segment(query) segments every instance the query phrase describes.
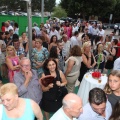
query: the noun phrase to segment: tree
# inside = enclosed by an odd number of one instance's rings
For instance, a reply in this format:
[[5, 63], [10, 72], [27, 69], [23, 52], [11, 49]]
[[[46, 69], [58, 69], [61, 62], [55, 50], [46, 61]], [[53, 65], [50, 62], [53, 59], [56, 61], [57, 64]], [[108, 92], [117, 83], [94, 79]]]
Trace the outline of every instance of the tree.
[[68, 15], [75, 15], [75, 13], [80, 13], [84, 16], [82, 17], [85, 18], [85, 16], [95, 15], [103, 17], [111, 11], [113, 10], [116, 4], [116, 0], [70, 0], [68, 4], [67, 3], [65, 7], [65, 1], [63, 0], [61, 0], [61, 3], [60, 3], [63, 8], [65, 8], [66, 6]]
[[69, 4], [71, 1], [72, 0], [61, 0], [60, 5], [60, 6], [66, 10], [66, 12], [68, 12], [68, 8]]
[[114, 20], [118, 18], [120, 19], [120, 0], [116, 0], [116, 4], [113, 11], [110, 13], [113, 13], [113, 16]]
[[[7, 6], [7, 11], [13, 10], [11, 11], [17, 11], [17, 9], [21, 9], [23, 11], [27, 11], [26, 4], [27, 3], [23, 0], [10, 0], [8, 3], [8, 0], [1, 0], [1, 2], [0, 6]], [[44, 0], [44, 6], [45, 4], [44, 9], [45, 11], [52, 12], [52, 11], [56, 4], [56, 0]], [[38, 10], [36, 11], [41, 11], [41, 0], [31, 0], [32, 11]]]
[[65, 10], [60, 6], [55, 6], [57, 7], [54, 7], [53, 11], [53, 15], [51, 16], [60, 18], [63, 17], [67, 17], [67, 14]]
[[47, 0], [43, 1], [45, 2], [45, 11], [52, 12], [54, 7], [55, 7], [56, 3], [56, 0]]

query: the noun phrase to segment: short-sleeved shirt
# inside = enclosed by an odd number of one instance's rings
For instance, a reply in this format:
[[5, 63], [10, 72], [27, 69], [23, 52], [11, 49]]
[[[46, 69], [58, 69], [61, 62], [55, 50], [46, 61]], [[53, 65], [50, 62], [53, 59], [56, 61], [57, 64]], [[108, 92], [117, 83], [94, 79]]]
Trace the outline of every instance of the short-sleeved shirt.
[[20, 47], [16, 52], [17, 55], [19, 56], [25, 54], [24, 48], [22, 48]]
[[[65, 113], [63, 109], [63, 107], [62, 107], [49, 119], [52, 120], [71, 120]], [[73, 120], [78, 120], [75, 118], [73, 118]]]
[[107, 94], [108, 100], [111, 104], [112, 106], [113, 109], [118, 100], [120, 100], [120, 96], [116, 96], [113, 92], [112, 94]]
[[105, 115], [107, 116], [104, 117], [100, 115], [93, 111], [93, 109], [91, 107], [90, 103], [87, 103], [83, 108], [83, 113], [79, 116], [78, 120], [109, 120], [110, 115], [111, 117], [112, 109], [111, 105], [108, 100], [106, 103]]

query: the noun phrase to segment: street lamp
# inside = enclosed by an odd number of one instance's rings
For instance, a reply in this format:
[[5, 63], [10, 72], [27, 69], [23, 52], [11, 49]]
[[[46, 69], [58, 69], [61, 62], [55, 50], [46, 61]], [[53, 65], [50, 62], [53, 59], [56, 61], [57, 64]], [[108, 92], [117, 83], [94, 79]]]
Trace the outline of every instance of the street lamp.
[[28, 32], [29, 46], [29, 59], [31, 57], [32, 47], [32, 22], [31, 9], [31, 0], [23, 0], [21, 1], [26, 1], [27, 5], [27, 10], [28, 24]]

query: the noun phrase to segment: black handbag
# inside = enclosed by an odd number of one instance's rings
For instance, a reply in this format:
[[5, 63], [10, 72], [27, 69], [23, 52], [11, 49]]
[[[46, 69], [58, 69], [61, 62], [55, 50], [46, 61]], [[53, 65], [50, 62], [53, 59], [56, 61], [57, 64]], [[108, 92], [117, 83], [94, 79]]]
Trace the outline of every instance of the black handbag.
[[61, 87], [59, 87], [56, 95], [56, 100], [54, 101], [61, 101], [64, 97], [64, 96], [68, 94], [68, 92], [65, 86]]

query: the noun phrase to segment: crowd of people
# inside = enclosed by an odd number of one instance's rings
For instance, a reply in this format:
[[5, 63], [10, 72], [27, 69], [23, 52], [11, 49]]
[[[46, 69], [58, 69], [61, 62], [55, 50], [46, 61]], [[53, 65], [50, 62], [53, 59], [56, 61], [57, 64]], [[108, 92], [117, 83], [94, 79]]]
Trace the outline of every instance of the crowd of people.
[[[19, 28], [18, 24], [14, 22], [12, 25], [10, 21], [3, 22], [2, 25], [0, 35], [0, 73], [1, 71], [0, 80], [0, 97], [1, 101], [0, 108], [0, 119], [3, 120], [24, 119], [35, 120], [33, 119], [43, 120], [44, 117], [47, 120], [90, 120], [88, 119], [95, 120], [120, 120], [120, 114], [116, 114], [120, 112], [120, 44], [120, 38], [119, 40], [115, 38], [115, 32], [111, 32], [111, 33], [105, 36], [105, 30], [102, 29], [102, 23], [99, 24], [95, 23], [90, 23], [86, 21], [77, 21], [77, 23], [71, 23], [68, 21], [61, 24], [55, 20], [56, 21], [51, 21], [47, 20], [45, 24], [41, 24], [40, 27], [35, 23], [33, 24], [32, 33], [32, 52], [30, 57], [29, 54], [29, 39], [27, 36], [27, 29], [19, 36]], [[87, 71], [98, 69], [103, 73], [108, 75], [108, 81], [105, 86], [103, 90], [96, 87], [89, 91], [89, 98], [88, 103], [84, 106], [82, 106], [82, 98], [81, 98], [75, 94], [75, 84], [78, 79], [80, 84]], [[53, 77], [53, 81], [46, 85], [43, 83], [43, 79], [47, 76], [48, 77]], [[4, 84], [4, 78], [8, 78], [9, 83]], [[55, 113], [50, 119], [50, 113]], [[44, 116], [42, 114], [41, 109], [43, 110]]]

